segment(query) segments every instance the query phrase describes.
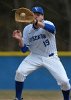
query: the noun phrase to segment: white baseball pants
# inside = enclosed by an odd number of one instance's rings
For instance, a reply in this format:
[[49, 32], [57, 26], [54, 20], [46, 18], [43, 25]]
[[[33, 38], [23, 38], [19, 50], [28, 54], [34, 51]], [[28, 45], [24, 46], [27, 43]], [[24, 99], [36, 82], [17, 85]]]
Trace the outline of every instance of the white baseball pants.
[[43, 66], [47, 69], [49, 70], [49, 71], [56, 80], [58, 84], [59, 86], [60, 84], [61, 89], [64, 90], [69, 90], [70, 89], [70, 85], [69, 80], [67, 76], [66, 72], [58, 56], [56, 55], [50, 56], [52, 57], [46, 57], [34, 54], [31, 54], [25, 58], [21, 63], [18, 68], [16, 72], [15, 79], [17, 81], [23, 82], [26, 78], [26, 76], [30, 74], [32, 72], [39, 68], [41, 68], [41, 66]]

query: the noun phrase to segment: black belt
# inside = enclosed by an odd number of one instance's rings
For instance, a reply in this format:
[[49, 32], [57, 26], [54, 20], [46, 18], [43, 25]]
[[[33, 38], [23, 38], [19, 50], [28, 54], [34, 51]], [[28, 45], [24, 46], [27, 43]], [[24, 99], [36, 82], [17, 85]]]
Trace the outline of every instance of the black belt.
[[53, 56], [54, 54], [55, 53], [51, 53], [50, 55], [49, 53], [49, 57]]

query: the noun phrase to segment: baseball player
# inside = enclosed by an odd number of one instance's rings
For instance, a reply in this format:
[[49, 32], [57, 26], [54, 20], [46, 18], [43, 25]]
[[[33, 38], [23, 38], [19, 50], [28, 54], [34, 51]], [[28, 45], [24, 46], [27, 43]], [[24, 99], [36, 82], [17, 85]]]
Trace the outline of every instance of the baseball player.
[[20, 30], [15, 30], [13, 33], [13, 39], [14, 37], [17, 41], [18, 40], [20, 48], [21, 48], [22, 52], [26, 52], [28, 49], [30, 52], [30, 53], [21, 63], [18, 68], [16, 72], [15, 78], [16, 94], [16, 99], [14, 100], [22, 100], [21, 96], [22, 94], [23, 87], [24, 81], [28, 75], [39, 68], [41, 68], [41, 66], [43, 66], [50, 72], [57, 82], [58, 86], [59, 84], [63, 95], [63, 100], [69, 100], [70, 100], [69, 96], [70, 92], [70, 85], [69, 80], [67, 76], [66, 72], [57, 54], [56, 41], [55, 37], [56, 31], [55, 25], [51, 22], [47, 20], [44, 20], [44, 12], [42, 7], [33, 7], [32, 10], [33, 14], [34, 12], [34, 17], [35, 19], [33, 24], [30, 24], [25, 27], [23, 31], [23, 37]]

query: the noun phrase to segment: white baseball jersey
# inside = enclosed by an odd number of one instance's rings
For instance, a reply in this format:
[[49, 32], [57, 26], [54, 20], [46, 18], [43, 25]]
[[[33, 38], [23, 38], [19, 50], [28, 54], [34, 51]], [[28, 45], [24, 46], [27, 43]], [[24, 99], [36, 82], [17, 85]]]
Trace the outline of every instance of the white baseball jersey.
[[[30, 24], [25, 27], [23, 32], [24, 44], [26, 44], [31, 52], [31, 53], [38, 54], [44, 56], [48, 56], [49, 54], [57, 52], [56, 46], [55, 33], [51, 33], [46, 30], [41, 28], [35, 29], [34, 28], [32, 24]], [[46, 23], [54, 26], [54, 24], [49, 21], [43, 21]]]

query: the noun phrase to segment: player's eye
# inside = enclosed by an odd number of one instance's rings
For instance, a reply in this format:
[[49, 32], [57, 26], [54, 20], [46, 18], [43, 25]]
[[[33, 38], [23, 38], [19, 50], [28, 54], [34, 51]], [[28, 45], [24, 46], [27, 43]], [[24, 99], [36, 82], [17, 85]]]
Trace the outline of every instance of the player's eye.
[[42, 14], [38, 13], [33, 13], [37, 16], [40, 16]]

